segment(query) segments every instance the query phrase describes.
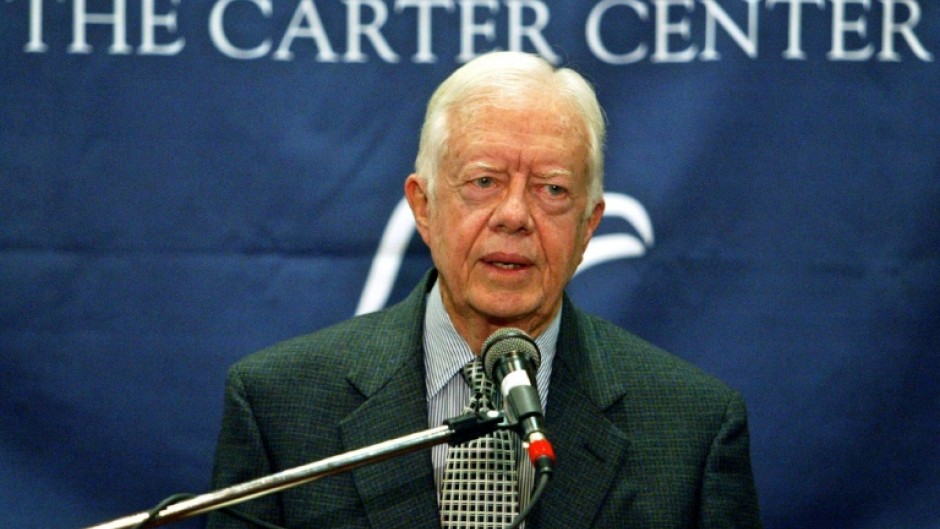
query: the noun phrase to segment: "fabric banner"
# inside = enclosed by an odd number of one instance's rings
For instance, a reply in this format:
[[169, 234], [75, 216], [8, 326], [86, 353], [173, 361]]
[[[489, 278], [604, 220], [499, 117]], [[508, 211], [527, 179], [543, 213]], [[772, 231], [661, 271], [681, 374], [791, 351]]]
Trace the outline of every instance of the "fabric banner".
[[940, 4], [921, 0], [331, 0], [5, 0], [0, 9], [0, 527], [82, 527], [148, 508], [173, 492], [207, 492], [226, 367], [264, 346], [401, 300], [431, 263], [403, 201], [403, 180], [412, 170], [425, 103], [436, 85], [464, 61], [492, 49], [526, 50], [581, 71], [595, 86], [609, 122], [605, 218], [569, 291], [575, 302], [714, 374], [742, 392], [749, 406], [753, 462], [767, 528], [940, 529], [940, 67]]

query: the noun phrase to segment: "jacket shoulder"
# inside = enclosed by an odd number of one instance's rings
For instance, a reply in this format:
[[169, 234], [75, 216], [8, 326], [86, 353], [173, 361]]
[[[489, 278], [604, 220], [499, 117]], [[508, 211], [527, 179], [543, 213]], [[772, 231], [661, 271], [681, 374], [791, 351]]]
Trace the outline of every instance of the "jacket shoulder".
[[590, 375], [596, 380], [600, 380], [622, 388], [626, 393], [638, 396], [656, 396], [659, 401], [672, 398], [717, 400], [725, 403], [736, 395], [735, 391], [722, 381], [684, 359], [664, 350], [602, 318], [577, 310], [576, 321], [578, 340], [585, 348], [593, 366], [597, 366]]
[[387, 365], [391, 362], [400, 362], [405, 355], [413, 354], [416, 347], [420, 347], [423, 306], [423, 300], [412, 295], [400, 303], [380, 311], [354, 317], [313, 332], [285, 340], [246, 356], [232, 365], [229, 371], [230, 375], [253, 380], [286, 380], [305, 373], [338, 372], [367, 368], [371, 365]]

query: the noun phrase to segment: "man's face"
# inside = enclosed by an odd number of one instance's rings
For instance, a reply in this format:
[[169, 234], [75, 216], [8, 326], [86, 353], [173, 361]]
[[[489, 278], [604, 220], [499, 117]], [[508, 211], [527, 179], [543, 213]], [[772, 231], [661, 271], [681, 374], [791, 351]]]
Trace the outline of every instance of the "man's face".
[[452, 115], [448, 154], [442, 162], [431, 198], [427, 196], [425, 185], [413, 174], [406, 183], [406, 194], [415, 213], [418, 230], [429, 248], [440, 278], [444, 303], [456, 327], [466, 337], [475, 334], [481, 339], [500, 326], [514, 325], [534, 335], [542, 332], [560, 307], [563, 289], [573, 275], [603, 211], [603, 202], [584, 215], [588, 204], [587, 151], [583, 121], [568, 108], [549, 97], [535, 97], [525, 104], [507, 108], [485, 107], [469, 116]]

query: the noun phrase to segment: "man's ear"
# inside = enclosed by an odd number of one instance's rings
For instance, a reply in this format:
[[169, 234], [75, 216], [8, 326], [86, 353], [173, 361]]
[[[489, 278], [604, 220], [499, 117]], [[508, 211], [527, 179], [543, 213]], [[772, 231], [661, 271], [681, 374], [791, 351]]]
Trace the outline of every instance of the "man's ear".
[[605, 203], [602, 198], [595, 206], [591, 214], [586, 221], [584, 236], [583, 240], [582, 255], [586, 249], [589, 242], [593, 234], [599, 225], [605, 209]]
[[580, 255], [578, 258], [578, 265], [583, 261], [583, 257], [592, 236], [599, 224], [603, 215], [605, 208], [605, 203], [602, 198], [594, 207], [589, 217], [584, 221], [585, 223], [583, 234], [580, 243]]
[[404, 192], [414, 217], [417, 230], [427, 245], [428, 243], [428, 221], [429, 199], [426, 180], [418, 175], [417, 173], [413, 173], [406, 178], [404, 186]]

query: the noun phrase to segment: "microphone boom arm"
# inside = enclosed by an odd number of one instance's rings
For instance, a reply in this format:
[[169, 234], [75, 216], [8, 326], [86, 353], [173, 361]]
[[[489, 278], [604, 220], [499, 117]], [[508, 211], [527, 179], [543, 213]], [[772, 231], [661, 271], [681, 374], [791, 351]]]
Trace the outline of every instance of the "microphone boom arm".
[[453, 445], [502, 429], [515, 426], [508, 423], [503, 412], [492, 411], [485, 414], [469, 413], [446, 420], [444, 425], [375, 444], [242, 483], [220, 489], [171, 504], [152, 516], [146, 511], [130, 515], [84, 529], [130, 529], [145, 521], [147, 527], [155, 527], [189, 518], [314, 481], [318, 479], [389, 459], [446, 442]]

